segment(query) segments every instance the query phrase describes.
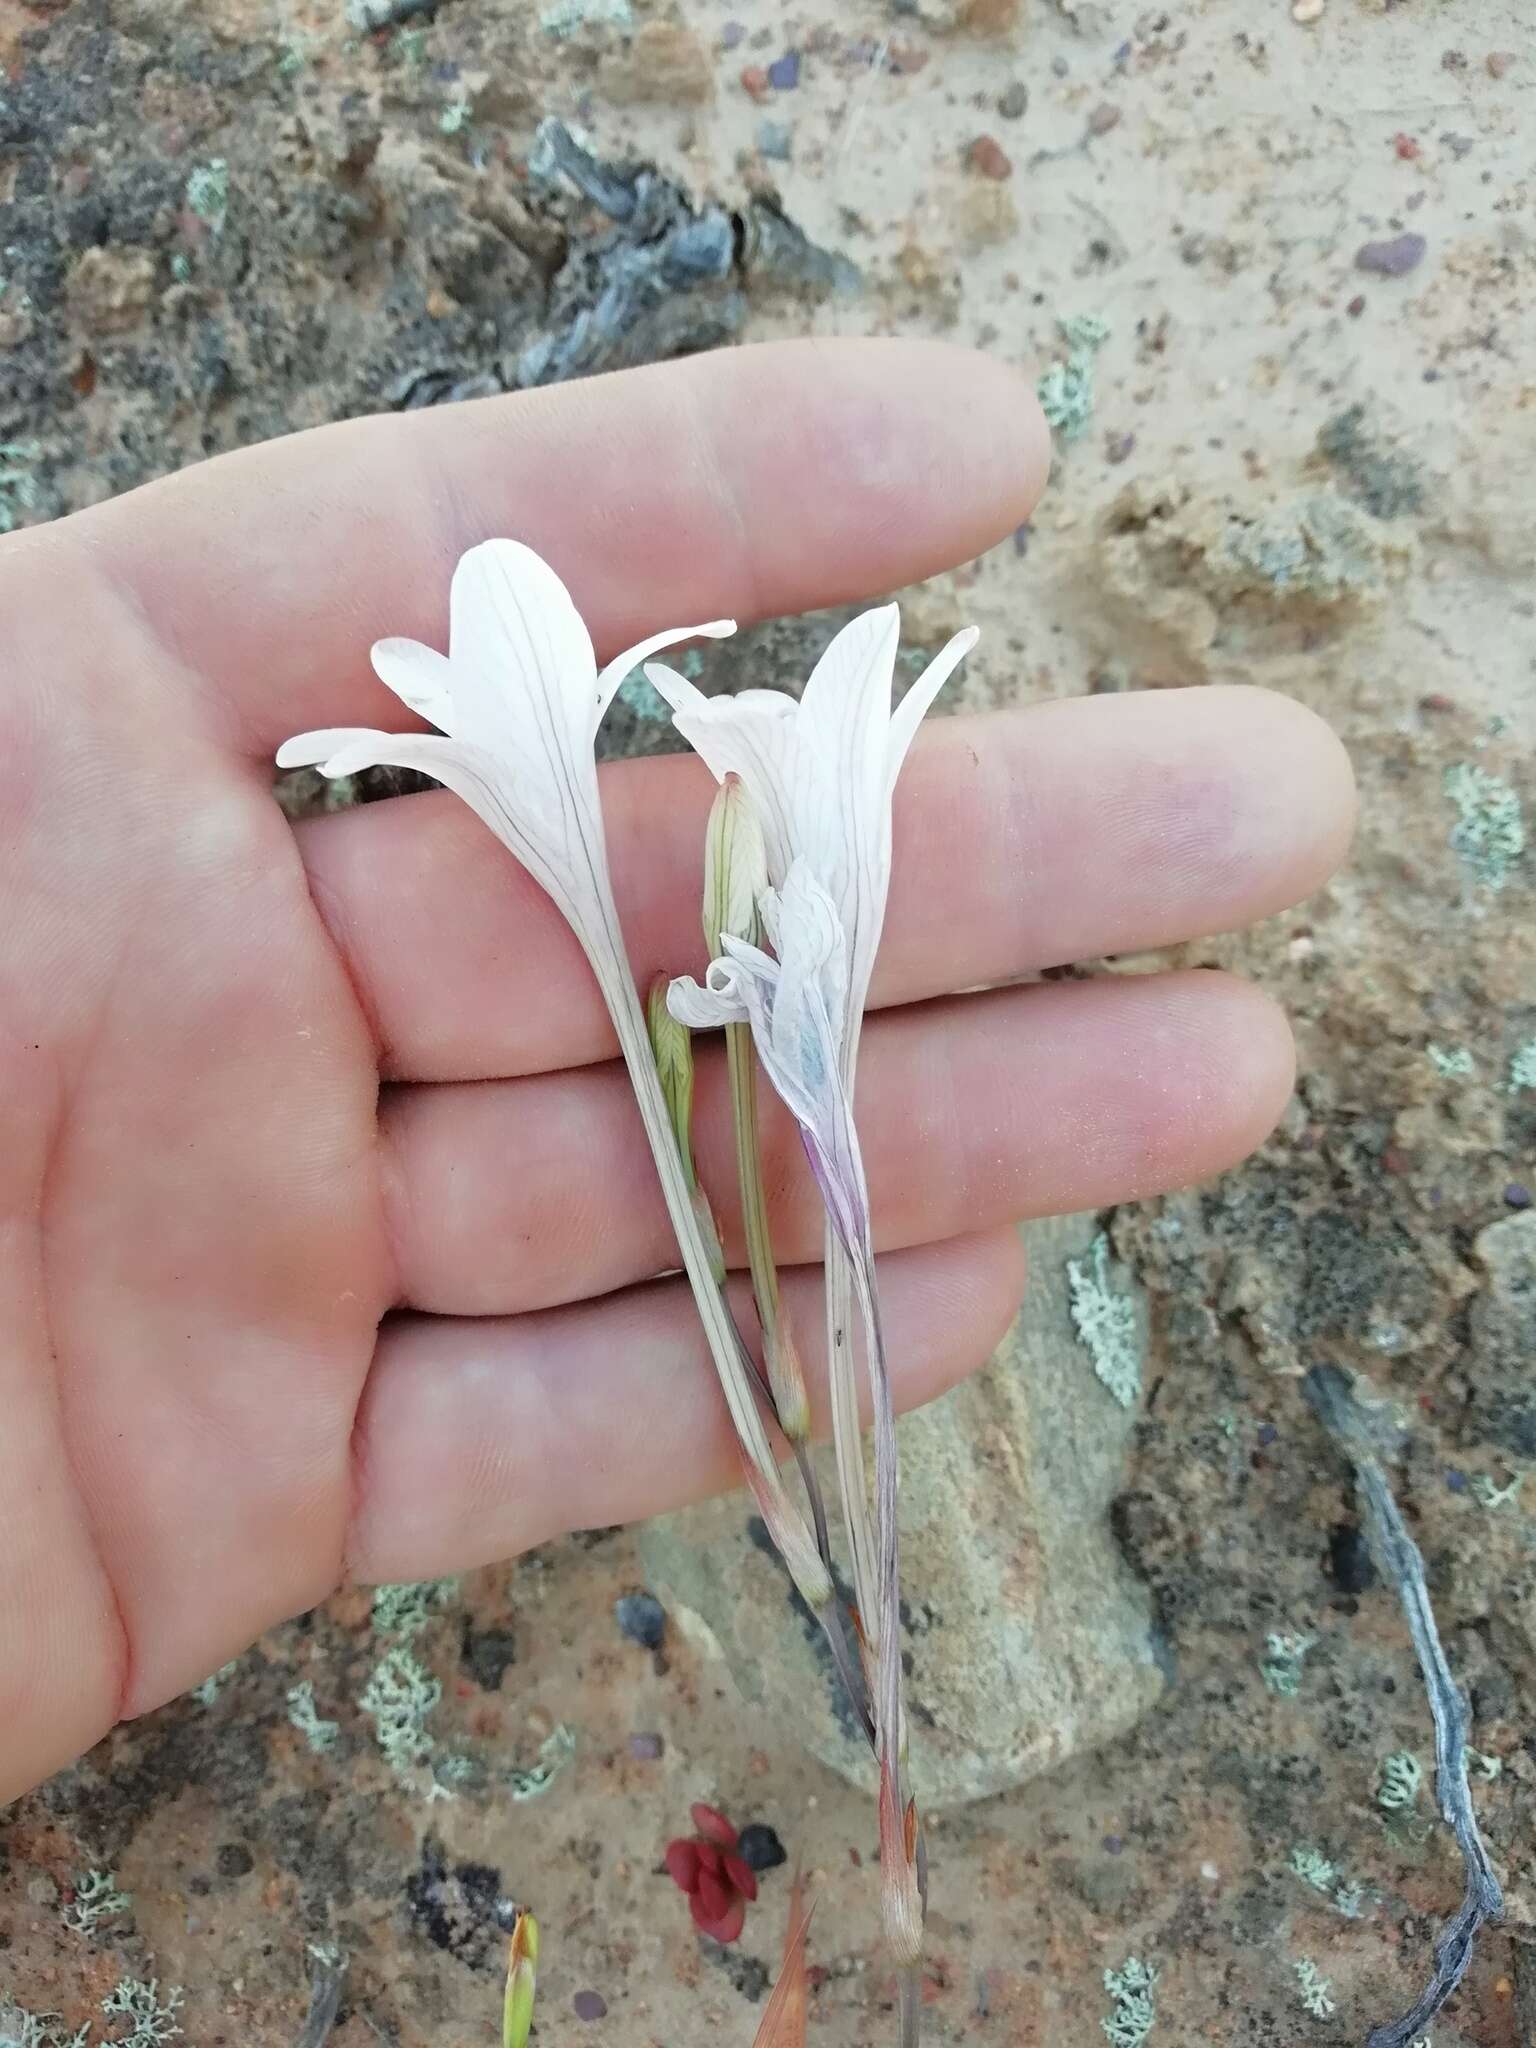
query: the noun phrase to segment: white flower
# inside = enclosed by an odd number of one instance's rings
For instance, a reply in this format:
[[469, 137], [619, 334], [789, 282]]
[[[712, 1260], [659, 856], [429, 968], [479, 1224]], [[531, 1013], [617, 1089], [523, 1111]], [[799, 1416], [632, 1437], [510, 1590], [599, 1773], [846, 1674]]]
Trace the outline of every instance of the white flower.
[[839, 1239], [852, 1258], [864, 1255], [871, 1243], [867, 1189], [850, 1108], [839, 1065], [847, 974], [845, 940], [833, 902], [802, 859], [792, 863], [782, 893], [766, 890], [759, 901], [764, 923], [778, 958], [731, 934], [722, 934], [723, 955], [709, 966], [704, 984], [683, 976], [672, 982], [667, 1003], [674, 1018], [696, 1030], [747, 1022], [767, 1076], [799, 1125], [812, 1167]]
[[896, 780], [922, 716], [979, 635], [971, 627], [954, 636], [892, 709], [892, 692], [899, 637], [899, 610], [891, 605], [863, 613], [838, 632], [818, 661], [798, 703], [785, 693], [758, 689], [709, 699], [664, 663], [648, 662], [646, 673], [673, 710], [675, 724], [719, 779], [739, 775], [763, 825], [770, 881], [782, 890], [793, 862], [802, 857], [833, 902], [848, 946], [845, 1015], [840, 1063], [850, 1084], [860, 1024], [884, 917], [891, 865], [891, 800]]
[[[709, 699], [664, 663], [648, 662], [645, 673], [673, 709], [674, 722], [719, 780], [737, 775], [761, 819], [771, 883], [783, 891], [793, 864], [801, 859], [832, 901], [846, 948], [836, 1046], [845, 1097], [852, 1102], [862, 1016], [884, 918], [891, 869], [893, 788], [921, 717], [979, 635], [973, 627], [956, 634], [891, 708], [899, 630], [899, 609], [892, 604], [861, 614], [838, 632], [817, 663], [798, 703], [782, 692], [755, 690]], [[838, 1231], [829, 1223], [826, 1265], [826, 1320], [834, 1440], [856, 1596], [867, 1632], [880, 1630], [883, 1538], [871, 1528], [864, 1484], [857, 1389], [848, 1339], [854, 1273]], [[878, 1364], [871, 1349], [868, 1366], [879, 1406]]]
[[598, 723], [624, 676], [648, 653], [697, 636], [721, 637], [735, 630], [726, 620], [653, 634], [599, 671], [588, 632], [559, 576], [525, 545], [499, 538], [474, 547], [461, 558], [452, 580], [448, 655], [403, 638], [379, 641], [372, 650], [376, 672], [410, 709], [442, 729], [438, 734], [394, 735], [362, 728], [309, 732], [285, 743], [276, 757], [281, 768], [316, 765], [328, 776], [346, 776], [379, 764], [417, 770], [441, 782], [468, 803], [550, 894], [582, 942], [614, 1021], [684, 1261], [751, 1480], [802, 1594], [815, 1607], [830, 1597], [831, 1585], [808, 1529], [785, 1495], [754, 1390], [753, 1369], [714, 1275], [685, 1176], [625, 950], [609, 879], [594, 749]]
[[460, 560], [451, 582], [449, 654], [407, 639], [383, 639], [371, 651], [376, 674], [410, 709], [440, 728], [438, 735], [390, 734], [356, 727], [314, 731], [287, 741], [276, 756], [279, 767], [316, 766], [333, 778], [384, 765], [416, 770], [445, 784], [471, 806], [558, 903], [585, 944], [601, 929], [606, 951], [611, 903], [594, 750], [598, 724], [624, 676], [649, 653], [697, 636], [722, 637], [735, 631], [731, 620], [682, 627], [650, 636], [599, 671], [590, 637], [563, 582], [539, 556], [521, 543], [498, 538], [470, 549]]

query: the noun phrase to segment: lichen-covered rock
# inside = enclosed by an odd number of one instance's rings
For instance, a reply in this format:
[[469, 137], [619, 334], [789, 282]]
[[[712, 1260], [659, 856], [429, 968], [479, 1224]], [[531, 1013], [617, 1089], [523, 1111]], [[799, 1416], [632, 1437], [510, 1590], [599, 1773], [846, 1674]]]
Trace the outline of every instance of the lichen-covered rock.
[[[1071, 1325], [1066, 1262], [1086, 1252], [1095, 1238], [1091, 1219], [1070, 1217], [1030, 1227], [1031, 1293], [1017, 1324], [985, 1372], [901, 1426], [905, 1612], [913, 1774], [920, 1796], [935, 1808], [996, 1793], [1111, 1739], [1135, 1721], [1163, 1688], [1147, 1597], [1120, 1555], [1108, 1522], [1135, 1419], [1101, 1384]], [[746, 1699], [801, 1727], [812, 1753], [850, 1778], [869, 1779], [868, 1756], [842, 1701], [814, 1620], [802, 1609], [798, 1631], [784, 1626], [794, 1596], [761, 1527], [739, 1495], [652, 1523], [640, 1543], [651, 1582], [696, 1640], [719, 1650]]]

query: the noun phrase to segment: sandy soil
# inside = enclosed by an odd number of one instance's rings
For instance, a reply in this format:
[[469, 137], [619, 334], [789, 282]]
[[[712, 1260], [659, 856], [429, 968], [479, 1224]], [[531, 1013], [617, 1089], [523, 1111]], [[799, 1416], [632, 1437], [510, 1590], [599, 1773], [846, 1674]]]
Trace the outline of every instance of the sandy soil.
[[[966, 691], [978, 703], [1236, 677], [1290, 692], [1332, 718], [1350, 744], [1365, 802], [1357, 857], [1324, 897], [1252, 934], [1185, 950], [1256, 974], [1297, 1017], [1303, 1077], [1282, 1131], [1242, 1173], [1104, 1219], [1151, 1298], [1154, 1360], [1114, 1526], [1154, 1598], [1176, 1676], [1162, 1704], [1113, 1749], [936, 1823], [929, 2039], [1092, 2045], [1115, 2012], [1101, 1975], [1136, 1955], [1158, 1969], [1156, 2040], [1346, 2044], [1409, 2003], [1460, 1881], [1427, 1781], [1407, 1816], [1378, 1804], [1382, 1758], [1431, 1746], [1402, 1614], [1363, 1556], [1355, 1491], [1298, 1393], [1298, 1374], [1322, 1360], [1365, 1370], [1413, 1424], [1397, 1477], [1476, 1724], [1478, 1810], [1510, 1901], [1432, 2042], [1498, 2048], [1536, 2039], [1531, 1790], [1536, 1778], [1536, 1207], [1536, 870], [1513, 825], [1536, 797], [1536, 540], [1531, 129], [1536, 52], [1515, 0], [1196, 0], [1162, 9], [1097, 0], [784, 7], [771, 0], [582, 9], [568, 35], [513, 0], [454, 0], [370, 38], [346, 33], [339, 4], [0, 4], [0, 425], [10, 517], [44, 518], [221, 447], [476, 378], [506, 383], [557, 307], [561, 237], [591, 230], [583, 207], [526, 181], [538, 120], [557, 113], [606, 157], [634, 152], [738, 212], [772, 187], [809, 237], [859, 266], [862, 288], [815, 298], [745, 264], [740, 307], [697, 311], [744, 333], [943, 332], [1045, 371], [1074, 353], [1062, 323], [1104, 321], [1067, 394], [1093, 403], [1031, 528], [993, 556], [910, 595], [908, 626], [921, 643], [972, 617], [986, 630]], [[772, 1828], [820, 1881], [812, 2039], [852, 2048], [893, 2038], [874, 1912], [872, 1814], [674, 1626], [654, 1652], [619, 1632], [612, 1604], [641, 1581], [631, 1536], [599, 1531], [469, 1580], [428, 1612], [411, 1648], [444, 1689], [429, 1723], [438, 1758], [470, 1761], [441, 1801], [391, 1776], [358, 1699], [385, 1649], [359, 1593], [271, 1634], [217, 1685], [125, 1730], [0, 1821], [0, 2043], [6, 1997], [114, 2039], [94, 2008], [123, 1975], [184, 1985], [187, 2040], [278, 2048], [299, 2038], [316, 1941], [351, 1959], [338, 2047], [493, 2040], [507, 1907], [532, 1904], [547, 1930], [539, 2039], [681, 2048], [750, 2040], [782, 1930], [786, 1871], [772, 1870], [738, 1947], [700, 1945], [658, 1860], [697, 1796]], [[88, 1867], [111, 1867], [133, 1906], [84, 1936], [64, 1923]], [[1289, 1690], [1261, 1676], [1270, 1632], [1314, 1638]], [[336, 1735], [317, 1752], [290, 1719], [288, 1690], [305, 1679]], [[575, 1756], [533, 1797], [521, 1780], [558, 1727], [574, 1732]], [[808, 638], [787, 627], [742, 652], [743, 670]], [[1332, 1983], [1329, 2014], [1304, 2007], [1301, 1963]], [[1338, 1867], [1322, 1891], [1293, 1870], [1309, 1849]]]

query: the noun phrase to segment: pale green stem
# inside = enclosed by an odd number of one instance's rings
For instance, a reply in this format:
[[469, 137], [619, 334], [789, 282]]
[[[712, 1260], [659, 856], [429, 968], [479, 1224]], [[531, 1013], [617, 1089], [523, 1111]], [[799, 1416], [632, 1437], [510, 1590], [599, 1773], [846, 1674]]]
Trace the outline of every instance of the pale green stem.
[[820, 1608], [832, 1589], [812, 1535], [784, 1489], [753, 1386], [751, 1364], [715, 1276], [690, 1195], [669, 1111], [656, 1068], [648, 1029], [629, 967], [621, 930], [610, 890], [600, 889], [607, 947], [589, 947], [589, 957], [611, 1013], [682, 1257], [738, 1441], [782, 1522], [789, 1544], [781, 1542], [792, 1576], [810, 1605]]

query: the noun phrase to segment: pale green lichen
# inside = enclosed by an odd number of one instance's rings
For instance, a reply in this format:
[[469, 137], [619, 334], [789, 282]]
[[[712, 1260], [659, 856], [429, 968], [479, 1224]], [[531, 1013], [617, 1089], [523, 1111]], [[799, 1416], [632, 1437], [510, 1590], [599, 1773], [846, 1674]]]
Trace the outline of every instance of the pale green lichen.
[[1302, 2004], [1309, 2014], [1323, 2018], [1332, 2016], [1336, 2011], [1331, 1982], [1323, 1976], [1314, 1962], [1308, 1958], [1302, 1958], [1294, 1964]]
[[1494, 892], [1501, 891], [1525, 848], [1525, 833], [1519, 797], [1508, 782], [1473, 763], [1458, 763], [1445, 771], [1444, 790], [1458, 814], [1449, 841], [1477, 882]]
[[374, 1590], [371, 1618], [374, 1630], [380, 1635], [408, 1642], [423, 1630], [436, 1613], [451, 1602], [458, 1590], [458, 1579], [450, 1577], [429, 1581], [382, 1585]]
[[174, 2016], [184, 2000], [182, 1987], [173, 1985], [161, 1996], [157, 1979], [143, 1980], [124, 1978], [102, 2001], [101, 2010], [108, 2018], [119, 2017], [130, 2023], [128, 2032], [108, 2037], [119, 2048], [150, 2048], [181, 2035], [183, 2031]]
[[289, 1689], [286, 1695], [289, 1722], [303, 1735], [311, 1750], [318, 1754], [333, 1748], [339, 1735], [339, 1722], [322, 1717], [318, 1712], [313, 1682], [305, 1679]]
[[1095, 1374], [1121, 1407], [1132, 1408], [1138, 1396], [1141, 1382], [1141, 1362], [1134, 1303], [1131, 1296], [1114, 1291], [1109, 1281], [1109, 1243], [1106, 1233], [1098, 1233], [1085, 1259], [1068, 1259], [1069, 1313], [1077, 1338], [1089, 1355]]
[[1366, 1894], [1363, 1885], [1357, 1880], [1346, 1880], [1335, 1889], [1332, 1900], [1335, 1909], [1345, 1918], [1354, 1919], [1361, 1917], [1365, 1904]]
[[30, 467], [41, 455], [40, 445], [34, 441], [0, 443], [0, 534], [12, 532], [19, 523], [19, 514], [35, 508], [39, 498], [38, 485]]
[[1303, 1845], [1293, 1849], [1290, 1860], [1290, 1868], [1297, 1877], [1317, 1891], [1327, 1894], [1331, 1892], [1339, 1876], [1338, 1867], [1315, 1846]]
[[1469, 1049], [1463, 1046], [1444, 1047], [1432, 1042], [1426, 1048], [1429, 1060], [1439, 1074], [1446, 1079], [1470, 1077], [1475, 1071], [1474, 1059]]
[[1067, 441], [1078, 439], [1088, 428], [1095, 405], [1095, 358], [1110, 332], [1108, 323], [1096, 315], [1080, 315], [1059, 322], [1060, 330], [1069, 352], [1065, 361], [1050, 364], [1037, 381], [1037, 396], [1047, 422]]
[[1515, 1501], [1521, 1492], [1525, 1474], [1517, 1473], [1508, 1483], [1501, 1487], [1487, 1474], [1476, 1474], [1471, 1482], [1472, 1492], [1482, 1506], [1491, 1511], [1496, 1511]]
[[1103, 1976], [1104, 1987], [1114, 2004], [1110, 2015], [1101, 2021], [1102, 2030], [1114, 2048], [1141, 2048], [1156, 2021], [1154, 1993], [1160, 1974], [1133, 1955], [1118, 1972], [1106, 1970]]
[[229, 204], [229, 176], [227, 160], [215, 157], [204, 165], [195, 166], [187, 179], [185, 194], [187, 207], [217, 235], [224, 228]]
[[239, 1659], [228, 1662], [192, 1689], [191, 1696], [204, 1706], [211, 1706], [217, 1698], [223, 1685], [238, 1669]]
[[1272, 1631], [1266, 1637], [1266, 1655], [1260, 1666], [1260, 1674], [1268, 1690], [1281, 1697], [1295, 1697], [1299, 1692], [1304, 1660], [1316, 1641], [1315, 1635], [1302, 1635]]
[[1536, 1036], [1517, 1048], [1511, 1058], [1508, 1085], [1509, 1093], [1514, 1094], [1526, 1090], [1536, 1090]]
[[514, 1801], [528, 1800], [545, 1792], [576, 1752], [575, 1734], [565, 1723], [560, 1723], [541, 1745], [536, 1763], [529, 1768], [513, 1770], [508, 1780], [511, 1796]]
[[585, 27], [602, 26], [628, 31], [634, 27], [633, 10], [629, 0], [553, 0], [540, 12], [540, 26], [546, 34], [563, 38], [573, 36]]
[[459, 133], [469, 124], [472, 110], [467, 92], [461, 86], [441, 112], [438, 123], [439, 131], [450, 136]]
[[72, 1899], [62, 1913], [63, 1924], [73, 1932], [87, 1935], [103, 1922], [126, 1914], [131, 1908], [131, 1895], [118, 1890], [113, 1871], [91, 1869], [74, 1882]]
[[1405, 1750], [1392, 1753], [1383, 1758], [1379, 1767], [1380, 1781], [1376, 1795], [1377, 1803], [1385, 1812], [1399, 1812], [1412, 1808], [1416, 1802], [1422, 1783], [1422, 1768], [1415, 1755]]
[[1503, 1772], [1504, 1764], [1502, 1759], [1469, 1748], [1467, 1752], [1468, 1763], [1482, 1781], [1491, 1782], [1498, 1779]]
[[8, 1999], [0, 1997], [0, 2048], [84, 2048], [89, 2039], [90, 2027], [89, 2022], [72, 2034], [66, 2033], [60, 2016], [51, 2012], [31, 2013]]
[[410, 1651], [399, 1646], [387, 1652], [374, 1669], [359, 1699], [360, 1708], [374, 1721], [376, 1738], [392, 1772], [402, 1783], [415, 1784], [415, 1774], [430, 1762], [433, 1745], [425, 1724], [441, 1699], [441, 1683], [425, 1670]]
[[1381, 550], [1359, 514], [1333, 492], [1323, 489], [1260, 519], [1233, 516], [1229, 521], [1223, 547], [1230, 563], [1260, 587], [1283, 594], [1297, 594], [1332, 605], [1374, 588], [1381, 578]]

